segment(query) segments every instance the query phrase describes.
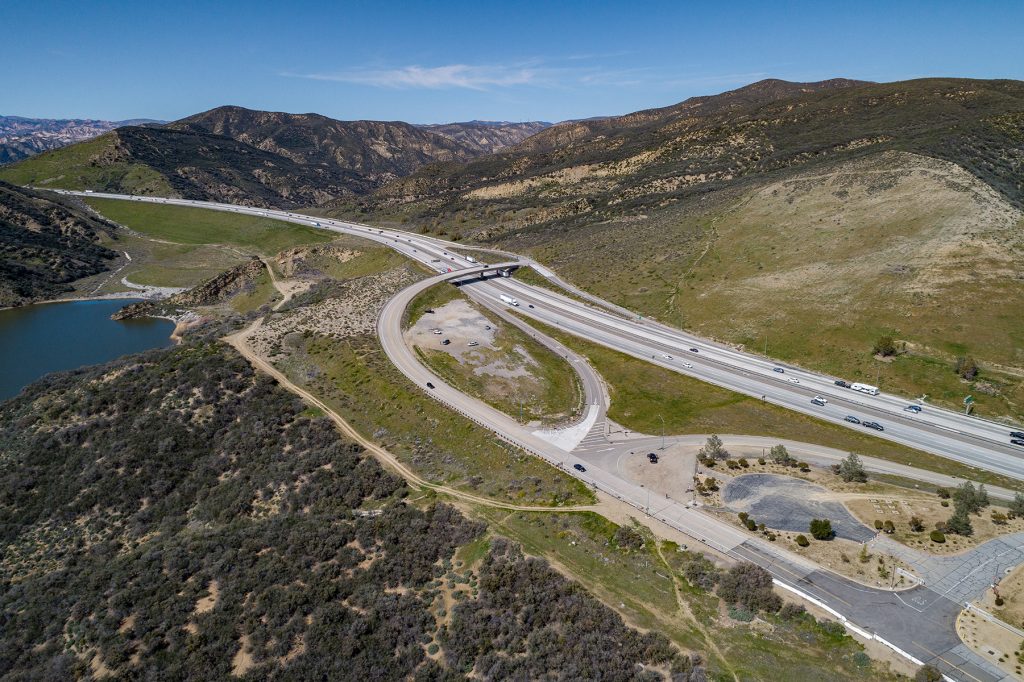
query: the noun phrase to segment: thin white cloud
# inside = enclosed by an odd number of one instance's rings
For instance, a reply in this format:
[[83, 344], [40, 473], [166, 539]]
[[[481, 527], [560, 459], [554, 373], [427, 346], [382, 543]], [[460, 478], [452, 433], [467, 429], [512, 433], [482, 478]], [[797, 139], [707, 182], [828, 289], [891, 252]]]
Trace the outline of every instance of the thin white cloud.
[[485, 90], [492, 87], [503, 87], [540, 84], [542, 79], [538, 70], [524, 66], [511, 66], [453, 64], [434, 67], [425, 67], [414, 65], [388, 69], [360, 68], [331, 73], [283, 74], [287, 76], [317, 80], [358, 84], [384, 88], [451, 89]]

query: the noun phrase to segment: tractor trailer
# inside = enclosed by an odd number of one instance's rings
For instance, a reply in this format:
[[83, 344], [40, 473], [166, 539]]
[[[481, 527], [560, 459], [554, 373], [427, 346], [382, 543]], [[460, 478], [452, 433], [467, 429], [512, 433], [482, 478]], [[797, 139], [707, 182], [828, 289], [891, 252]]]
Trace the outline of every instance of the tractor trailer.
[[519, 303], [517, 299], [511, 296], [506, 295], [501, 293], [500, 299], [507, 304], [514, 306], [519, 306]]

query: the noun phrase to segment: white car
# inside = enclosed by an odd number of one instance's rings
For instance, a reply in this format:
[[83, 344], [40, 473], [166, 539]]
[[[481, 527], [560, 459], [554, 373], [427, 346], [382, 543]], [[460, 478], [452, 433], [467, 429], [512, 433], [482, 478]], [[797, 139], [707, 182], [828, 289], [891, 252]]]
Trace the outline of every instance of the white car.
[[693, 367], [692, 363], [686, 362], [684, 362], [682, 363], [684, 368], [692, 369]]
[[798, 378], [794, 377], [791, 377], [787, 380], [791, 383], [795, 384], [799, 384], [800, 382]]
[[440, 335], [442, 334], [442, 330], [438, 329], [434, 329], [433, 328], [432, 333], [436, 335]]
[[478, 342], [476, 341], [470, 341], [468, 344], [469, 347], [473, 347], [478, 346]]
[[823, 397], [817, 394], [811, 401], [811, 403], [820, 406], [825, 406], [828, 401]]
[[670, 355], [666, 354], [662, 354], [662, 358], [666, 360], [671, 360], [674, 358]]

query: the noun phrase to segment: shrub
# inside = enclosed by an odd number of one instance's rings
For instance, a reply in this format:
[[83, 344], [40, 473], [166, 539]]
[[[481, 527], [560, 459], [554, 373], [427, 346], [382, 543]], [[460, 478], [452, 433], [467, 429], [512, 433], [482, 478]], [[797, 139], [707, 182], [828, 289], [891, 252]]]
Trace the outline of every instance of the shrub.
[[945, 536], [942, 531], [937, 530], [933, 530], [930, 534], [930, 538], [932, 542], [941, 544], [945, 542]]
[[702, 554], [697, 554], [683, 567], [683, 574], [687, 581], [693, 586], [706, 591], [712, 590], [719, 580], [720, 572], [713, 562], [709, 560]]
[[1016, 516], [1024, 516], [1024, 494], [1017, 492], [1009, 506], [1009, 511]]
[[950, 491], [946, 488], [938, 488], [936, 493], [940, 499], [950, 499], [951, 495]]
[[1000, 596], [995, 597], [995, 604], [997, 607], [1001, 607], [1005, 604], [1005, 600]]
[[749, 517], [749, 513], [744, 511], [742, 511], [738, 513], [738, 517], [741, 522], [745, 524], [747, 520]]
[[799, 462], [797, 465], [800, 470], [805, 473], [809, 472], [810, 471], [810, 467], [808, 463], [804, 462]]
[[826, 519], [813, 519], [809, 525], [809, 530], [812, 536], [818, 540], [831, 540], [834, 535], [830, 520]]
[[947, 508], [951, 505], [950, 504], [948, 500], [942, 500], [940, 503], [942, 507]]
[[795, 542], [801, 547], [805, 547], [809, 546], [810, 542], [803, 534], [800, 534], [795, 537]]
[[740, 467], [747, 468], [750, 466], [748, 460], [745, 458], [739, 458], [737, 462]]
[[958, 508], [946, 523], [948, 531], [963, 536], [969, 536], [973, 534], [973, 528], [968, 514], [962, 509]]
[[882, 520], [878, 519], [877, 519], [875, 520], [874, 521], [874, 528], [877, 530], [882, 530], [883, 526], [884, 525]]
[[734, 470], [740, 467], [739, 466], [737, 462], [733, 460], [726, 460], [727, 469]]
[[728, 604], [738, 604], [755, 613], [759, 611], [776, 612], [781, 608], [782, 604], [781, 598], [773, 591], [773, 584], [771, 574], [763, 568], [748, 562], [743, 562], [733, 567], [721, 577], [717, 591], [719, 596]]
[[802, 605], [790, 603], [786, 603], [779, 612], [781, 618], [788, 621], [804, 617], [806, 613], [806, 608]]
[[914, 677], [914, 682], [940, 682], [944, 679], [942, 673], [936, 668], [930, 664], [926, 664], [917, 671]]
[[993, 511], [991, 517], [992, 522], [997, 525], [1005, 525], [1008, 521], [1008, 517], [1004, 514], [999, 512]]
[[794, 461], [785, 446], [781, 444], [772, 447], [769, 453], [770, 459], [775, 463], [785, 465], [789, 465]]
[[644, 543], [643, 537], [639, 532], [632, 528], [627, 526], [620, 526], [615, 532], [613, 539], [617, 546], [624, 549], [636, 550], [641, 548]]
[[757, 461], [759, 465], [764, 465], [767, 463], [766, 462], [765, 458], [762, 457], [757, 459]]
[[924, 526], [923, 522], [920, 518], [916, 516], [912, 516], [909, 522], [910, 529], [914, 532], [920, 532], [924, 530]]
[[745, 524], [748, 530], [753, 531], [757, 530], [757, 523], [752, 518], [748, 518], [745, 522]]
[[891, 534], [895, 532], [895, 528], [894, 523], [890, 520], [885, 520], [883, 529], [886, 534]]
[[894, 356], [897, 351], [895, 340], [891, 335], [883, 335], [875, 342], [872, 351], [874, 355], [880, 355], [884, 357]]
[[954, 371], [961, 377], [967, 380], [972, 380], [976, 378], [979, 373], [980, 369], [973, 357], [967, 356], [960, 356], [956, 358], [954, 365]]

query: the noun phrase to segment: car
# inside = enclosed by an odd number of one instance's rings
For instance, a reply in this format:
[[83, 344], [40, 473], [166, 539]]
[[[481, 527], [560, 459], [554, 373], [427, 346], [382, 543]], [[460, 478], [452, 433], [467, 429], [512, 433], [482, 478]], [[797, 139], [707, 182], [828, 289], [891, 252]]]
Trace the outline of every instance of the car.
[[468, 344], [469, 347], [474, 347], [478, 345], [479, 345], [477, 341], [473, 340], [475, 341], [470, 341]]
[[794, 377], [789, 377], [788, 381], [791, 383], [795, 384], [799, 384], [800, 382], [798, 378]]
[[432, 330], [432, 333], [435, 335], [440, 335], [443, 333], [441, 329], [438, 329], [436, 328]]
[[573, 464], [573, 468], [581, 472], [586, 472], [586, 468], [581, 464]]
[[1016, 431], [1014, 431], [1009, 434], [1011, 438], [1013, 438], [1024, 439], [1024, 432]]
[[1024, 446], [1024, 439], [1016, 439], [1010, 439], [1010, 443], [1016, 445], [1020, 446]]
[[528, 307], [532, 309], [533, 307], [534, 309], [534, 305], [532, 304], [528, 304]]
[[686, 368], [691, 369], [693, 368], [693, 364], [688, 362], [683, 362], [682, 365]]
[[827, 404], [827, 400], [820, 395], [816, 395], [810, 402], [814, 404], [820, 406], [824, 406]]
[[434, 309], [430, 308], [429, 308], [424, 311], [427, 314], [434, 314]]
[[904, 411], [911, 412], [917, 414], [921, 413], [922, 409], [921, 405], [911, 404], [904, 407]]
[[698, 353], [699, 351], [699, 349], [695, 347], [690, 347], [688, 350], [693, 353]]
[[843, 419], [847, 422], [855, 424], [859, 424], [862, 422], [857, 417], [850, 415], [848, 415]]
[[485, 329], [487, 330], [491, 330], [491, 326], [489, 325], [485, 325]]
[[445, 339], [441, 341], [442, 345], [448, 345], [451, 343], [449, 339]]
[[667, 354], [662, 354], [662, 358], [666, 360], [672, 360], [673, 358], [671, 355]]
[[779, 367], [773, 367], [773, 371], [777, 373], [785, 373], [785, 371], [783, 368]]
[[426, 384], [427, 388], [432, 389], [436, 388], [435, 387], [431, 382], [427, 382]]
[[850, 384], [849, 383], [845, 381], [840, 379], [841, 380], [835, 380], [834, 384], [837, 386], [845, 388], [849, 388]]
[[863, 421], [861, 425], [878, 431], [884, 431], [884, 427], [877, 422], [871, 421]]
[[652, 463], [658, 463], [659, 459], [658, 455], [652, 452], [647, 455], [648, 460]]

